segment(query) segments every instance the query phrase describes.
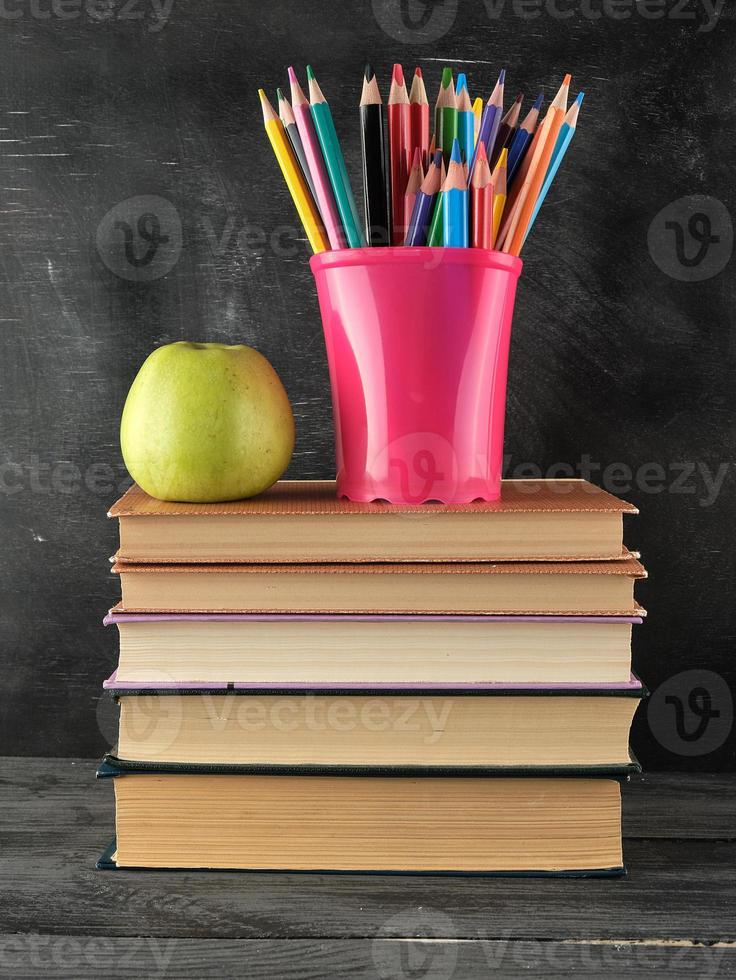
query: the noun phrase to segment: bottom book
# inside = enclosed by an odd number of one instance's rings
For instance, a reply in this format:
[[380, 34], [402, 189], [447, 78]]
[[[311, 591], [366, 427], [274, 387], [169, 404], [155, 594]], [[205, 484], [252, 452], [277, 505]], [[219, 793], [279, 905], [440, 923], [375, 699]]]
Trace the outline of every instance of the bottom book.
[[97, 867], [456, 874], [535, 874], [608, 875], [623, 874], [620, 787], [618, 779], [597, 777], [501, 776], [366, 774], [227, 772], [155, 772], [116, 770], [104, 763], [100, 775], [115, 775], [117, 842]]

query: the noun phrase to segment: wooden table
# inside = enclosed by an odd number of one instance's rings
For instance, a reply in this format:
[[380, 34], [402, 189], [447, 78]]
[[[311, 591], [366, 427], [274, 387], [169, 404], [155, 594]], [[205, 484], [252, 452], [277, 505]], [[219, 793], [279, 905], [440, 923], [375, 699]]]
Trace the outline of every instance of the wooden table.
[[507, 879], [163, 872], [98, 872], [94, 861], [113, 834], [112, 785], [94, 782], [95, 763], [87, 760], [1, 758], [0, 771], [0, 976], [17, 978], [62, 977], [167, 977], [330, 978], [375, 977], [443, 980], [479, 977], [691, 977], [710, 978], [736, 975], [736, 788], [730, 775], [649, 774], [631, 781], [624, 798], [625, 857], [630, 874], [619, 880]]

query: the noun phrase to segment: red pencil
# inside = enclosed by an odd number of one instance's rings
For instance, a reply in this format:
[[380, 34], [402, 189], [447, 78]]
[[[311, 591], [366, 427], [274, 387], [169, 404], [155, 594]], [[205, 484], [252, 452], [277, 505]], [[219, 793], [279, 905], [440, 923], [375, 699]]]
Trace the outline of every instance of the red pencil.
[[392, 245], [401, 245], [404, 237], [404, 194], [408, 178], [411, 131], [410, 106], [401, 65], [396, 63], [393, 68], [392, 81], [388, 101], [388, 122], [391, 189], [391, 237]]
[[415, 71], [410, 93], [410, 128], [411, 132], [410, 143], [411, 158], [413, 159], [414, 151], [418, 146], [421, 151], [423, 169], [427, 166], [429, 143], [429, 106], [421, 70], [418, 66]]
[[417, 193], [421, 186], [424, 178], [424, 174], [422, 164], [422, 153], [421, 149], [418, 145], [414, 151], [412, 166], [409, 175], [404, 197], [404, 216], [403, 225], [405, 238], [414, 208]]
[[494, 190], [485, 147], [481, 144], [478, 151], [471, 181], [471, 247], [487, 249], [493, 249], [493, 202]]

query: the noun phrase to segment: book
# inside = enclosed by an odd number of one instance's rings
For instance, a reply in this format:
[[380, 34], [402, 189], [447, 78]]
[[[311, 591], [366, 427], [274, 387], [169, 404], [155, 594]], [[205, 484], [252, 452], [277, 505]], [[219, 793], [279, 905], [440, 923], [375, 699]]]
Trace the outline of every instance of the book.
[[310, 690], [192, 689], [181, 686], [126, 689], [124, 684], [109, 685], [120, 705], [118, 758], [139, 761], [207, 765], [301, 766], [306, 765], [451, 767], [624, 766], [629, 762], [628, 737], [633, 715], [645, 691], [634, 677], [625, 685], [550, 688], [528, 685], [518, 687], [482, 685], [438, 691], [420, 686], [356, 691], [321, 689]]
[[634, 581], [646, 574], [641, 564], [630, 554], [624, 560], [605, 562], [580, 562], [415, 563], [343, 565], [137, 564], [116, 561], [111, 570], [121, 577], [122, 604], [114, 612], [207, 612], [452, 614], [597, 615], [640, 616], [633, 594]]
[[430, 561], [619, 559], [623, 556], [623, 514], [636, 514], [638, 509], [584, 480], [504, 480], [499, 502], [475, 502], [467, 505], [358, 503], [338, 498], [333, 481], [281, 481], [256, 498], [219, 504], [172, 503], [153, 499], [134, 484], [111, 508], [108, 516], [119, 519], [120, 547], [116, 557], [122, 562], [306, 563]]
[[99, 866], [110, 867], [459, 874], [549, 874], [610, 875], [623, 873], [620, 785], [616, 778], [500, 777], [371, 775], [178, 773], [126, 772], [108, 767], [102, 775], [114, 775], [117, 840], [113, 851]]
[[371, 685], [413, 683], [433, 684], [626, 682], [630, 675], [632, 626], [642, 622], [640, 617], [421, 616], [217, 614], [131, 614], [111, 612], [103, 622], [119, 629], [120, 653], [115, 682], [240, 682], [255, 685]]

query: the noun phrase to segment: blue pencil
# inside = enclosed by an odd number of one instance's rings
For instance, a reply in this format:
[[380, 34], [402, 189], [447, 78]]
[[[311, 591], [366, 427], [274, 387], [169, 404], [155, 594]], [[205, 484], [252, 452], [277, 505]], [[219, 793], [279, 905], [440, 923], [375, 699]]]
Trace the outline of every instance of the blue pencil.
[[510, 184], [518, 169], [533, 138], [543, 100], [543, 93], [540, 91], [532, 107], [525, 117], [519, 128], [516, 132], [508, 148], [508, 183]]
[[442, 150], [437, 150], [427, 172], [416, 197], [404, 244], [408, 246], [424, 246], [427, 242], [427, 235], [432, 215], [434, 202], [440, 189], [442, 157]]
[[477, 144], [483, 141], [488, 157], [492, 151], [501, 122], [503, 110], [503, 102], [505, 75], [505, 70], [502, 70], [492, 93], [483, 111], [478, 137], [468, 170], [468, 183], [469, 185], [477, 154]]
[[525, 242], [570, 144], [574, 136], [579, 112], [585, 93], [580, 92], [567, 113], [557, 139], [550, 163], [525, 234], [524, 241]]
[[443, 189], [443, 243], [445, 247], [469, 247], [469, 193], [461, 156], [459, 143], [456, 138], [453, 143], [447, 176]]

